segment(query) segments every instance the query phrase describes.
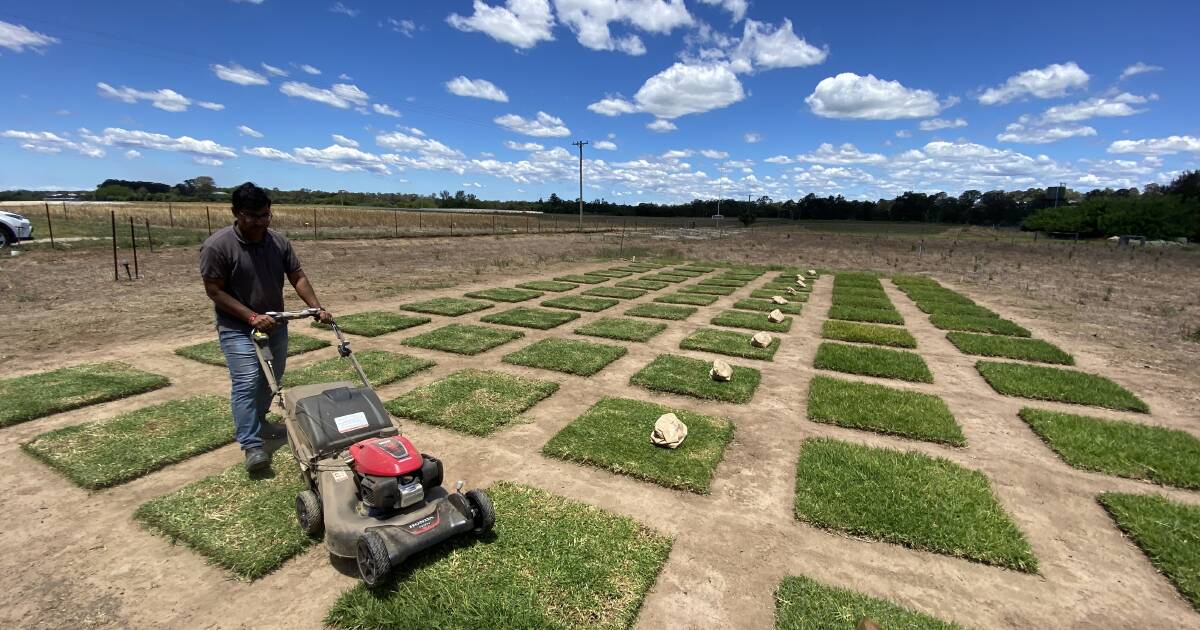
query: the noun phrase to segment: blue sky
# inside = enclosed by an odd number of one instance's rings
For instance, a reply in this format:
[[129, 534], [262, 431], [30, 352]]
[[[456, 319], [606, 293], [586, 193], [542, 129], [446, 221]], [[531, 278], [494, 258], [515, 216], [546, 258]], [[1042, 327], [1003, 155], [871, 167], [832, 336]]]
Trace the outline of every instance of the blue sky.
[[576, 197], [578, 162], [572, 140], [585, 139], [585, 197], [634, 202], [750, 195], [781, 199], [813, 193], [872, 199], [916, 191], [1044, 187], [1061, 181], [1078, 188], [1142, 186], [1200, 166], [1200, 86], [1193, 35], [1200, 4], [1173, 2], [946, 3], [942, 2], [816, 4], [757, 0], [474, 0], [400, 1], [168, 0], [104, 3], [45, 0], [0, 9], [0, 188], [89, 188], [108, 177], [173, 182], [204, 174], [227, 186], [247, 180], [274, 187], [423, 193], [463, 190], [488, 198]]

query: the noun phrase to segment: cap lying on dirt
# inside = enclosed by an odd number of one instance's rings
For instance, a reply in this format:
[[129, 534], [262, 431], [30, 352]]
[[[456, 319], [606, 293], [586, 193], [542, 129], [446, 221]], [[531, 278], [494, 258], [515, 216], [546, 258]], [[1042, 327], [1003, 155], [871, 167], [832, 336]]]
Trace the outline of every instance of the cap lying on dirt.
[[768, 320], [772, 323], [782, 323], [785, 317], [783, 313], [778, 309], [773, 309], [768, 315]]
[[733, 371], [731, 366], [723, 360], [718, 359], [713, 361], [712, 369], [710, 369], [710, 376], [713, 380], [725, 382], [731, 380], [733, 375]]
[[756, 347], [765, 348], [771, 345], [773, 339], [771, 335], [765, 331], [763, 332], [759, 332], [751, 337], [751, 345]]
[[668, 413], [660, 416], [657, 420], [650, 436], [651, 442], [658, 446], [675, 449], [684, 441], [688, 432], [687, 426], [673, 413]]
[[788, 300], [780, 295], [774, 295], [771, 299], [773, 303], [779, 305], [783, 305], [788, 304]]

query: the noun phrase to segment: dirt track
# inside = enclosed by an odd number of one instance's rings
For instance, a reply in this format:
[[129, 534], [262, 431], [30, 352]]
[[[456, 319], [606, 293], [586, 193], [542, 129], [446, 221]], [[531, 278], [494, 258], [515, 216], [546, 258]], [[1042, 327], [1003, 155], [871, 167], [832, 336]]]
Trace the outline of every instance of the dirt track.
[[[782, 575], [801, 574], [885, 598], [971, 627], [1183, 627], [1200, 624], [1200, 617], [1118, 531], [1093, 498], [1101, 491], [1157, 492], [1196, 505], [1200, 495], [1074, 470], [1055, 458], [1015, 415], [1024, 401], [998, 396], [902, 293], [884, 283], [935, 376], [934, 385], [887, 384], [940, 394], [962, 426], [970, 446], [958, 449], [812, 423], [804, 419], [808, 382], [832, 282], [821, 280], [772, 363], [734, 360], [764, 370], [762, 385], [750, 405], [731, 405], [647, 392], [627, 385], [628, 377], [660, 352], [717, 357], [678, 349], [678, 341], [759, 283], [720, 300], [646, 344], [626, 344], [631, 352], [589, 379], [506, 365], [505, 370], [560, 381], [563, 389], [531, 410], [529, 422], [481, 440], [410, 422], [404, 428], [422, 448], [443, 457], [449, 474], [480, 486], [501, 478], [527, 483], [634, 517], [677, 538], [671, 556], [641, 612], [638, 628], [769, 628], [773, 621], [772, 593]], [[11, 325], [1, 338], [5, 376], [71, 363], [115, 357], [172, 377], [170, 388], [0, 430], [0, 473], [6, 480], [0, 508], [9, 518], [0, 547], [0, 571], [10, 578], [0, 601], [0, 625], [22, 627], [317, 627], [330, 604], [355, 581], [333, 569], [319, 546], [255, 583], [237, 582], [193, 552], [143, 530], [129, 517], [137, 505], [241, 460], [232, 445], [107, 491], [88, 495], [18, 451], [17, 445], [40, 432], [199, 392], [226, 394], [225, 371], [176, 357], [173, 348], [211, 338], [194, 269], [194, 252], [176, 251], [150, 258], [148, 282], [112, 286], [101, 254], [33, 255], [2, 262], [0, 280]], [[1154, 412], [1143, 421], [1200, 433], [1196, 350], [1167, 332], [1178, 318], [1197, 318], [1195, 256], [1169, 257], [1158, 277], [1139, 267], [1063, 267], [1013, 246], [976, 244], [993, 258], [982, 272], [944, 256], [951, 241], [930, 244], [919, 256], [908, 240], [873, 244], [868, 237], [798, 236], [765, 242], [671, 244], [687, 256], [894, 270], [940, 269], [939, 279], [1076, 355], [1080, 368], [1109, 376], [1146, 400]], [[823, 436], [938, 455], [987, 474], [1002, 505], [1029, 539], [1043, 572], [1032, 576], [884, 543], [857, 540], [798, 524], [791, 515], [795, 460], [803, 439]], [[504, 238], [421, 241], [299, 244], [297, 249], [325, 302], [338, 313], [391, 307], [406, 301], [597, 268], [599, 263], [566, 262], [610, 248], [605, 239]], [[711, 496], [698, 496], [543, 457], [537, 451], [556, 432], [604, 394], [630, 396], [727, 417], [737, 425], [735, 437], [716, 473]], [[433, 358], [437, 368], [380, 390], [385, 400], [468, 365], [497, 366], [503, 353], [628, 307], [624, 303], [607, 313], [587, 314], [558, 331], [526, 331], [526, 338], [469, 359], [402, 346], [403, 332], [357, 343], [357, 347], [388, 349]], [[1174, 315], [1150, 315], [1137, 304], [1144, 294], [1180, 307]], [[1108, 282], [1119, 287], [1118, 302], [1076, 303]], [[292, 358], [295, 367], [334, 355], [328, 349]], [[454, 288], [411, 290], [432, 282], [459, 282]], [[1116, 418], [1123, 414], [1088, 409], [1088, 414]], [[487, 311], [452, 319], [474, 322]], [[993, 272], [992, 286], [975, 283]]]

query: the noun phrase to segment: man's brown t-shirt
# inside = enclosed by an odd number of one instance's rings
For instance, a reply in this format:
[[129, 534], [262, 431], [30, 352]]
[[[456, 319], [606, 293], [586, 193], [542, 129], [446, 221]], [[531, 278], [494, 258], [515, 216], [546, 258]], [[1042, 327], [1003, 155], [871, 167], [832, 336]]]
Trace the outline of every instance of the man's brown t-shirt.
[[[284, 276], [302, 269], [288, 238], [269, 228], [266, 235], [260, 242], [251, 242], [245, 239], [234, 224], [221, 229], [209, 236], [202, 245], [200, 257], [200, 270], [203, 278], [211, 280], [224, 280], [224, 290], [239, 302], [256, 313], [284, 310], [283, 285]], [[217, 329], [250, 330], [248, 322], [215, 308]]]

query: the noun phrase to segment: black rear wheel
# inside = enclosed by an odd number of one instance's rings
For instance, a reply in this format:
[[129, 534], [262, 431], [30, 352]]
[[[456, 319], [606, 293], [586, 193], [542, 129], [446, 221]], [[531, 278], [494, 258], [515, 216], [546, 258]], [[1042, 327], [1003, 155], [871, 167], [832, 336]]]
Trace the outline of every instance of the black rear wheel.
[[297, 519], [301, 529], [308, 537], [318, 537], [324, 532], [323, 509], [320, 498], [316, 493], [310, 490], [299, 492], [296, 498], [296, 509]]
[[367, 531], [360, 536], [357, 543], [357, 564], [361, 579], [369, 586], [374, 587], [383, 581], [390, 572], [391, 564], [386, 546], [381, 536], [374, 531]]
[[0, 248], [11, 246], [17, 243], [17, 239], [14, 233], [5, 225], [0, 225]]
[[474, 512], [474, 527], [473, 532], [476, 534], [482, 534], [492, 530], [495, 522], [495, 514], [493, 506], [489, 496], [483, 491], [478, 489], [473, 489], [466, 492], [465, 495]]

